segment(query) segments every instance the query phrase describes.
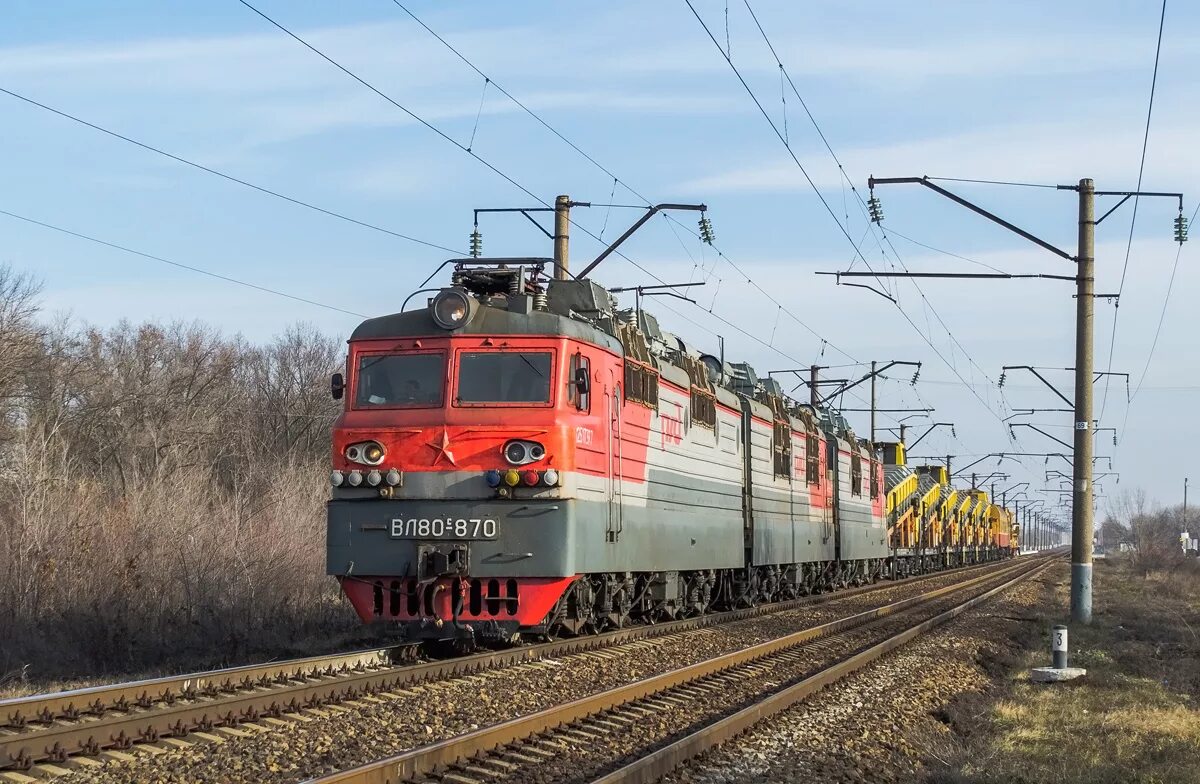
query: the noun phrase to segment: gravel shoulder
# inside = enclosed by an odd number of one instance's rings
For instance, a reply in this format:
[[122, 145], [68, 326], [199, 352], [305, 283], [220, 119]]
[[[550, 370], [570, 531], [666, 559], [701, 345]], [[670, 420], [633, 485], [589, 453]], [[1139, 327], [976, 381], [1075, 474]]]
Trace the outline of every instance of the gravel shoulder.
[[837, 782], [918, 782], [946, 772], [949, 762], [939, 759], [958, 731], [953, 714], [985, 706], [1001, 691], [1010, 673], [1039, 642], [1043, 630], [1062, 605], [1069, 569], [1065, 564], [1054, 566], [862, 670], [798, 706], [763, 723], [736, 741], [698, 758], [666, 779], [673, 784], [694, 783], [810, 781]]
[[1057, 784], [1181, 784], [1200, 781], [1200, 562], [1183, 560], [1147, 574], [1137, 572], [1127, 558], [1099, 559], [1095, 565], [1093, 624], [1070, 629], [1071, 664], [1087, 668], [1087, 676], [1070, 684], [1047, 686], [1030, 683], [1028, 668], [1045, 664], [1049, 646], [1043, 626], [1037, 645], [1017, 662], [1015, 673], [994, 699], [978, 706], [966, 701], [949, 706], [950, 740], [939, 748], [933, 779], [941, 784], [988, 784], [1004, 782], [1053, 782]]

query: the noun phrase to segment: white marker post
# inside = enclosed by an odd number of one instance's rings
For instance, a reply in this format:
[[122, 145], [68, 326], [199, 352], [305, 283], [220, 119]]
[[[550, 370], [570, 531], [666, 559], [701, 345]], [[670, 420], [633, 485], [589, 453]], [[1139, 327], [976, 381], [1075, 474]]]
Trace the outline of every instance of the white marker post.
[[1031, 672], [1031, 680], [1036, 683], [1052, 683], [1073, 680], [1086, 674], [1086, 669], [1077, 667], [1070, 667], [1068, 663], [1069, 655], [1069, 639], [1067, 625], [1054, 625], [1051, 631], [1052, 666], [1034, 668]]
[[1055, 625], [1052, 631], [1052, 667], [1060, 670], [1068, 668], [1068, 628], [1064, 625]]

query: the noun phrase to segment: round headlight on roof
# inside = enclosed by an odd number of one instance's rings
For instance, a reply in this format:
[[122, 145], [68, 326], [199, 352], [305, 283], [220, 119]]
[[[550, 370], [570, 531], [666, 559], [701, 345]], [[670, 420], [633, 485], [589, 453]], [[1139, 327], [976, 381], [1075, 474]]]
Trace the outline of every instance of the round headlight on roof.
[[471, 319], [474, 301], [464, 290], [452, 288], [443, 290], [433, 297], [430, 303], [430, 314], [437, 325], [445, 329], [454, 329], [464, 325]]

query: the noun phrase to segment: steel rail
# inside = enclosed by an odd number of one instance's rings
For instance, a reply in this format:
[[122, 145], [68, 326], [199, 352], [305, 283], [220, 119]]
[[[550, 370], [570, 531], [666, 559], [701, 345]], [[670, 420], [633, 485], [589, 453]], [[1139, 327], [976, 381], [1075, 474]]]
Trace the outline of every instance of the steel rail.
[[1026, 570], [1007, 581], [950, 609], [917, 624], [790, 686], [770, 694], [760, 701], [656, 750], [608, 774], [593, 780], [590, 784], [650, 784], [667, 775], [691, 759], [736, 737], [762, 721], [786, 710], [820, 690], [863, 668], [922, 634], [955, 618], [999, 593], [1047, 568], [1062, 557], [1056, 557]]
[[285, 678], [298, 679], [308, 676], [392, 664], [395, 647], [388, 647], [330, 654], [120, 683], [0, 700], [0, 728], [19, 729], [32, 722], [49, 722], [59, 719], [76, 719], [85, 714], [116, 710], [126, 710], [133, 706], [149, 707], [149, 702], [194, 697], [207, 693], [228, 692], [250, 683], [261, 683]]
[[994, 561], [764, 605], [659, 624], [639, 626], [588, 636], [416, 664], [396, 665], [391, 661], [399, 646], [311, 657], [25, 697], [0, 701], [0, 719], [8, 722], [0, 730], [0, 769], [27, 769], [39, 761], [61, 762], [76, 754], [94, 755], [105, 749], [124, 750], [139, 742], [147, 742], [272, 717], [426, 682], [626, 643], [821, 604], [950, 575], [980, 571], [989, 574], [1008, 561]]
[[[772, 640], [586, 697], [346, 770], [308, 780], [307, 784], [390, 784], [438, 771], [548, 731], [668, 690], [781, 652], [812, 641], [852, 629], [925, 604], [945, 596], [1015, 572], [1024, 577], [1042, 567], [1041, 563], [1031, 566], [1022, 562], [889, 604], [806, 629]], [[1013, 583], [1007, 580], [1000, 589]]]

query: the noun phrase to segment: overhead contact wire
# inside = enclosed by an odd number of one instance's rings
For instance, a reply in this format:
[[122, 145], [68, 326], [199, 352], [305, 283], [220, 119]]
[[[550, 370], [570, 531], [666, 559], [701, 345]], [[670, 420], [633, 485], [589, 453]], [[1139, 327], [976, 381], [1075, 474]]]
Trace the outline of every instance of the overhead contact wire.
[[[508, 91], [432, 28], [399, 0], [391, 1], [478, 75], [488, 80], [491, 85], [542, 126], [598, 169], [644, 202], [647, 207], [654, 203], [625, 180], [622, 179]], [[795, 322], [819, 339], [826, 340], [770, 293], [755, 284], [756, 288]], [[713, 247], [719, 258], [748, 280], [749, 276], [729, 257], [714, 244]], [[831, 342], [826, 341], [832, 348], [850, 359], [855, 358]], [[669, 214], [663, 213], [667, 220], [681, 227], [690, 229]]]
[[[729, 66], [785, 148], [828, 213], [833, 219], [842, 233], [869, 270], [874, 273], [873, 269], [858, 246], [809, 175], [807, 171], [781, 133], [736, 66], [721, 48], [713, 33], [696, 10], [691, 0], [684, 1]], [[1003, 422], [1002, 418], [993, 411], [990, 406], [961, 375], [955, 367], [945, 359], [927, 336], [925, 336], [904, 310], [897, 305], [899, 312], [934, 352], [951, 370], [997, 421]]]
[[258, 291], [286, 298], [294, 301], [361, 318], [369, 318], [364, 314], [355, 312], [289, 293], [241, 280], [135, 249], [12, 212], [0, 208], [0, 214], [34, 225], [150, 260], [158, 262]]
[[[1158, 31], [1155, 56], [1139, 166], [1136, 191], [1140, 191], [1142, 186], [1152, 115], [1165, 21], [1167, 0], [1163, 0], [1161, 7], [1160, 24]], [[1126, 279], [1131, 254], [1132, 242], [1136, 224], [1139, 202], [1139, 197], [1135, 195], [1133, 201], [1132, 214], [1126, 250], [1117, 297], [1117, 306], [1114, 312], [1106, 372], [1111, 373], [1112, 369], [1120, 310], [1119, 305]], [[1107, 404], [1110, 376], [1105, 375], [1105, 386], [1099, 418], [1103, 419]]]
[[463, 252], [367, 222], [248, 181], [183, 157], [99, 125], [0, 86], [0, 92], [39, 108], [145, 150], [259, 192], [349, 223], [421, 245], [455, 254]]

